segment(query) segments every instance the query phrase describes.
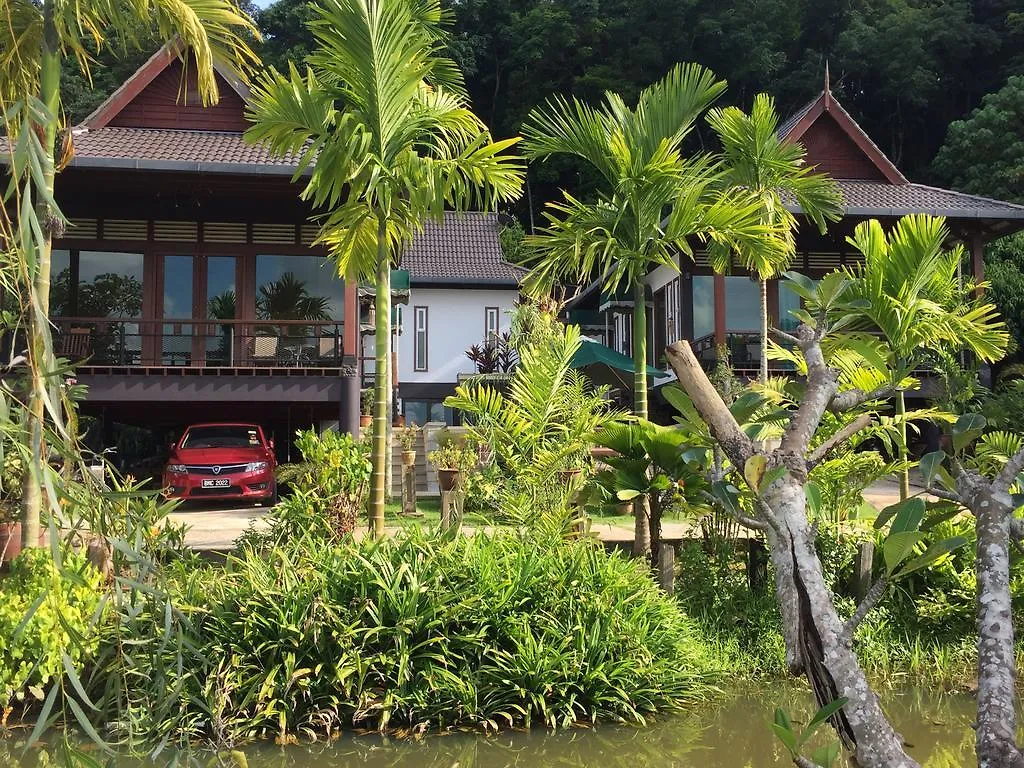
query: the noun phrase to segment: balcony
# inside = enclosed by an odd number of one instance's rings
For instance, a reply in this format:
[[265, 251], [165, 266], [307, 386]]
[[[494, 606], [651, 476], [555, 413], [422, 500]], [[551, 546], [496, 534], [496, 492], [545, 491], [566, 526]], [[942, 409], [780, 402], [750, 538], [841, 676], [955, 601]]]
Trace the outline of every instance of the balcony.
[[55, 319], [54, 348], [57, 355], [74, 361], [83, 372], [119, 369], [129, 372], [162, 368], [164, 373], [202, 373], [220, 375], [242, 372], [294, 375], [309, 372], [319, 373], [343, 368], [343, 321], [249, 320], [140, 319], [64, 317]]

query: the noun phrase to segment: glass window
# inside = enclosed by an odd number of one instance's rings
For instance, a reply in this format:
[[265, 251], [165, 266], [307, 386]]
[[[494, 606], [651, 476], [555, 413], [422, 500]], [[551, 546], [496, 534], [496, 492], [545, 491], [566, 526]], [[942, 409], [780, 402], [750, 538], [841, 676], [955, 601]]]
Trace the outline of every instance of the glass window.
[[759, 283], [745, 276], [726, 276], [725, 280], [726, 306], [726, 328], [727, 332], [746, 331], [758, 332], [760, 328], [760, 300]]
[[441, 401], [419, 400], [403, 400], [403, 406], [406, 423], [421, 426], [428, 422], [440, 422], [450, 426], [454, 425], [454, 413], [452, 409], [445, 407]]
[[164, 257], [163, 317], [170, 319], [193, 319], [193, 257], [189, 255], [169, 255]]
[[790, 313], [801, 308], [801, 298], [787, 286], [786, 283], [779, 281], [779, 328], [785, 331], [793, 331], [801, 322]]
[[343, 320], [344, 282], [337, 277], [333, 267], [326, 258], [304, 255], [257, 255], [256, 260], [256, 317], [263, 319], [326, 321], [324, 320]]
[[485, 307], [485, 332], [484, 339], [488, 341], [493, 337], [499, 334], [500, 312], [499, 307]]
[[77, 299], [74, 311], [77, 316], [91, 318], [117, 317], [122, 318], [138, 318], [142, 315], [144, 258], [142, 254], [131, 253], [88, 251], [79, 251]]
[[53, 317], [71, 316], [73, 312], [72, 299], [72, 290], [73, 279], [71, 265], [70, 250], [53, 249], [51, 253], [51, 262], [50, 275], [51, 281], [50, 304], [50, 312]]
[[428, 367], [428, 308], [424, 306], [416, 306], [414, 309], [414, 371], [426, 371]]
[[693, 333], [693, 339], [699, 339], [714, 334], [715, 329], [714, 304], [714, 277], [701, 275], [692, 277]]

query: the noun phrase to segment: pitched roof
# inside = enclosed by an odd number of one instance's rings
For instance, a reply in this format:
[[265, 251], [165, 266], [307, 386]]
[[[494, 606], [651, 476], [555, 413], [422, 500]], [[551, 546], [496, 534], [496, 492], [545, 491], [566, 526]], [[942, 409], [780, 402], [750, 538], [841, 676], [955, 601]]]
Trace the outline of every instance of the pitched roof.
[[[836, 179], [844, 199], [844, 214], [854, 216], [901, 216], [914, 213], [922, 213], [959, 219], [1024, 220], [1024, 206], [1016, 204], [915, 183], [895, 185], [883, 182], [847, 179]], [[785, 200], [787, 208], [794, 212], [800, 212], [800, 208], [793, 197]]]
[[443, 224], [429, 220], [402, 256], [401, 267], [410, 271], [412, 285], [449, 284], [470, 284], [478, 286], [517, 287], [525, 271], [503, 259], [500, 243], [500, 225], [497, 214], [476, 212], [459, 213], [447, 212]]
[[143, 128], [106, 126], [98, 129], [80, 128], [73, 131], [75, 154], [70, 164], [77, 167], [114, 168], [253, 174], [293, 174], [297, 167], [295, 157], [274, 155], [263, 145], [253, 145], [246, 142], [238, 132]]

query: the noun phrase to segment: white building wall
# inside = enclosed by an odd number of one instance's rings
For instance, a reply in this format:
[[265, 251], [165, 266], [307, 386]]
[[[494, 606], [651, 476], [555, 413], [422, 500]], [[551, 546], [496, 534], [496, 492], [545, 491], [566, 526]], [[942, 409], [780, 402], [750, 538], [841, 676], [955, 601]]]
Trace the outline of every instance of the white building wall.
[[[518, 296], [516, 289], [430, 288], [412, 287], [409, 304], [402, 306], [403, 331], [397, 342], [399, 383], [453, 383], [460, 373], [476, 373], [474, 365], [466, 356], [466, 351], [472, 344], [482, 344], [485, 334], [485, 307], [498, 307], [499, 334], [510, 329], [510, 313]], [[418, 305], [427, 307], [428, 327], [428, 363], [426, 371], [414, 371], [415, 309]]]
[[657, 291], [663, 287], [672, 280], [680, 276], [680, 271], [663, 265], [657, 267], [646, 276], [645, 281], [652, 291]]

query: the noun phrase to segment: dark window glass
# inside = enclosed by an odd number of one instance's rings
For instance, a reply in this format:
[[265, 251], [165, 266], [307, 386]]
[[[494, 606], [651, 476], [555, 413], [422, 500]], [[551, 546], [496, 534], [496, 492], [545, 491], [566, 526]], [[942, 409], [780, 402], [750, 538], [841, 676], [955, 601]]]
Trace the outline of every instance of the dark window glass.
[[256, 259], [256, 316], [261, 319], [326, 321], [343, 319], [344, 293], [344, 283], [337, 276], [333, 266], [326, 258], [302, 255], [258, 255]]
[[242, 425], [210, 425], [190, 428], [182, 441], [181, 448], [190, 448], [257, 447], [262, 446], [258, 431], [255, 427]]
[[143, 299], [143, 254], [134, 253], [79, 251], [77, 298], [75, 316], [94, 318], [114, 317], [119, 318], [141, 318]]
[[693, 339], [699, 339], [714, 333], [714, 278], [710, 276], [693, 276], [692, 281], [693, 330]]

